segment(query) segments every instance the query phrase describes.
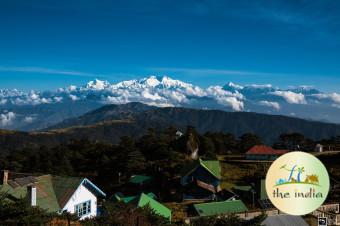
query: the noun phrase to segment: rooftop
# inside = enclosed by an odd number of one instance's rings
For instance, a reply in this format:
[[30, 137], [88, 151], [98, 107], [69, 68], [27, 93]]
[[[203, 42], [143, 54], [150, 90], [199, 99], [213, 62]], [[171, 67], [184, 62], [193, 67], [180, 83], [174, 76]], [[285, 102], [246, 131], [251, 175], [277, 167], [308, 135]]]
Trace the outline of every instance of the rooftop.
[[160, 215], [170, 220], [171, 222], [171, 210], [162, 204], [150, 197], [150, 196], [143, 193], [142, 193], [139, 199], [137, 206], [142, 208], [143, 207], [148, 206], [153, 210], [154, 210], [156, 214]]
[[101, 196], [105, 196], [105, 193], [104, 193], [87, 179], [75, 177], [68, 177], [54, 176], [47, 174], [48, 175], [36, 176], [31, 176], [13, 179], [14, 180], [8, 180], [8, 184], [0, 185], [0, 191], [8, 194], [8, 199], [12, 200], [17, 199], [25, 198], [27, 194], [27, 186], [34, 184], [37, 189], [37, 205], [42, 208], [50, 212], [54, 212], [58, 211], [63, 208], [79, 186], [82, 184], [90, 190], [96, 194]]
[[251, 148], [251, 149], [246, 152], [246, 154], [250, 154], [254, 155], [258, 154], [267, 155], [280, 155], [284, 154], [288, 152], [288, 150], [276, 150], [271, 147], [264, 145], [256, 145]]
[[232, 201], [213, 202], [198, 204], [194, 204], [194, 207], [197, 212], [200, 216], [212, 216], [217, 215], [228, 214], [244, 212], [248, 211], [248, 210], [244, 203], [240, 200], [230, 200]]
[[182, 173], [183, 177], [185, 175], [187, 175], [194, 171], [198, 166], [202, 166], [204, 168], [209, 172], [215, 177], [219, 179], [221, 179], [221, 168], [220, 164], [218, 160], [204, 160], [200, 159], [198, 160], [190, 163], [183, 169]]

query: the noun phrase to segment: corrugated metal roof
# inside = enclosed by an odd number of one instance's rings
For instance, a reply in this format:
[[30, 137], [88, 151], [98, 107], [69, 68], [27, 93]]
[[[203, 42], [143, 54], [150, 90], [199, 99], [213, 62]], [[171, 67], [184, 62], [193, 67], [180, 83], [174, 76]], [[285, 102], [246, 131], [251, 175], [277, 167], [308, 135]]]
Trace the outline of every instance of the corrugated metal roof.
[[150, 208], [155, 211], [155, 213], [160, 215], [170, 220], [171, 222], [171, 210], [162, 204], [150, 197], [150, 196], [143, 193], [142, 193], [138, 202], [137, 206], [139, 207], [143, 207], [149, 205]]
[[[140, 199], [141, 195], [142, 194], [138, 195], [130, 196], [125, 196], [120, 192], [118, 192], [114, 194], [114, 197], [116, 201], [123, 201], [125, 203], [131, 203], [136, 202]], [[153, 199], [157, 198], [156, 197], [156, 195], [154, 193], [150, 192], [146, 194], [148, 196]]]
[[299, 216], [285, 215], [279, 215], [275, 216], [269, 216], [263, 221], [261, 225], [268, 226], [308, 226], [308, 225], [303, 218]]
[[214, 202], [198, 204], [194, 204], [194, 207], [199, 216], [210, 216], [227, 214], [238, 213], [248, 211], [248, 210], [244, 203], [240, 200], [229, 200], [231, 201]]
[[199, 160], [201, 165], [202, 166], [215, 176], [216, 178], [220, 179], [221, 177], [221, 169], [220, 164], [218, 160], [201, 160], [201, 159]]
[[[16, 178], [18, 179], [8, 181], [8, 185], [3, 185], [0, 187], [0, 191], [6, 192], [12, 197], [16, 199], [20, 199], [26, 197], [27, 193], [27, 186], [34, 182], [37, 189], [37, 206], [52, 212], [56, 212], [60, 209], [53, 189], [51, 179], [51, 175], [43, 175], [45, 176], [34, 177], [34, 178], [30, 177]], [[22, 184], [20, 187], [19, 183]]]
[[219, 179], [221, 178], [221, 169], [220, 164], [218, 160], [205, 160], [199, 159], [198, 161], [194, 161], [187, 164], [183, 169], [181, 174], [183, 175], [181, 176], [185, 176], [189, 174], [194, 171], [197, 167], [201, 166], [207, 170], [209, 172], [215, 177]]

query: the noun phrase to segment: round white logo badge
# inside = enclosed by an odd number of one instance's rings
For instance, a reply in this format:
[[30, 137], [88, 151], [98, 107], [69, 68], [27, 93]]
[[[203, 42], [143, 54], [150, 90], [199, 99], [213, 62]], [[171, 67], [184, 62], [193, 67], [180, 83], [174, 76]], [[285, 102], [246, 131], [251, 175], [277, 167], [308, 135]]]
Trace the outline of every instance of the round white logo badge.
[[268, 197], [275, 207], [286, 214], [295, 215], [304, 215], [312, 212], [321, 206], [325, 200], [329, 192], [330, 182], [328, 173], [325, 167], [319, 159], [312, 155], [304, 152], [290, 152], [280, 157], [271, 164], [266, 177], [266, 189]]

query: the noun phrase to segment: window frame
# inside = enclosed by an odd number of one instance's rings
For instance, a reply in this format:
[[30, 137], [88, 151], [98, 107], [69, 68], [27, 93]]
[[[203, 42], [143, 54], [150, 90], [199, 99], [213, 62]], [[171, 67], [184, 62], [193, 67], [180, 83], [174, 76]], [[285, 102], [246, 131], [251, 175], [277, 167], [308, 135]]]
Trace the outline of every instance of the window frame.
[[[75, 214], [79, 217], [81, 217], [86, 216], [91, 214], [92, 208], [92, 204], [91, 200], [87, 200], [87, 201], [82, 202], [75, 205], [74, 206]], [[85, 209], [85, 215], [84, 212], [84, 207]]]

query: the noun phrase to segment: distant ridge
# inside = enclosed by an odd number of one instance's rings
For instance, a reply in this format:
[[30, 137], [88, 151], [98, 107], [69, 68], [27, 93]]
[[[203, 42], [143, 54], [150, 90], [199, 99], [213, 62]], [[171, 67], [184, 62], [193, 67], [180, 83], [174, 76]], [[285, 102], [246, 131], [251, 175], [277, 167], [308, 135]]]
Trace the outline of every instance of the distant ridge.
[[133, 102], [128, 104], [120, 105], [107, 105], [77, 118], [69, 119], [48, 129], [59, 129], [77, 126], [90, 126], [102, 122], [113, 122], [117, 120], [130, 120], [139, 129], [136, 131], [145, 131], [146, 128], [152, 127], [161, 129], [173, 125], [183, 130], [189, 125], [194, 127], [201, 133], [208, 132], [229, 132], [239, 136], [244, 133], [251, 132], [260, 135], [265, 142], [270, 143], [275, 141], [280, 134], [285, 133], [299, 132], [309, 138], [317, 140], [337, 135], [340, 135], [340, 125], [329, 123], [319, 122], [278, 115], [271, 115], [247, 112], [228, 112], [217, 110], [203, 110], [186, 108], [170, 107], [166, 107], [162, 108], [150, 106], [140, 103]]
[[340, 134], [340, 125], [329, 123], [318, 122], [284, 116], [263, 114], [246, 112], [228, 112], [217, 110], [203, 110], [186, 108], [170, 107], [161, 108], [134, 102], [121, 105], [107, 105], [93, 111], [89, 112], [82, 116], [66, 120], [45, 130], [34, 132], [21, 132], [6, 130], [0, 130], [0, 146], [3, 153], [16, 149], [27, 147], [33, 148], [41, 145], [52, 146], [72, 140], [88, 139], [94, 141], [106, 142], [114, 144], [118, 142], [122, 136], [129, 136], [137, 138], [145, 134], [148, 128], [154, 128], [157, 130], [161, 130], [173, 125], [184, 132], [187, 126], [194, 126], [199, 133], [212, 132], [219, 132], [232, 133], [239, 136], [245, 133], [254, 133], [260, 136], [265, 143], [270, 144], [276, 141], [280, 134], [297, 132], [303, 134], [307, 137], [316, 140], [332, 137]]

